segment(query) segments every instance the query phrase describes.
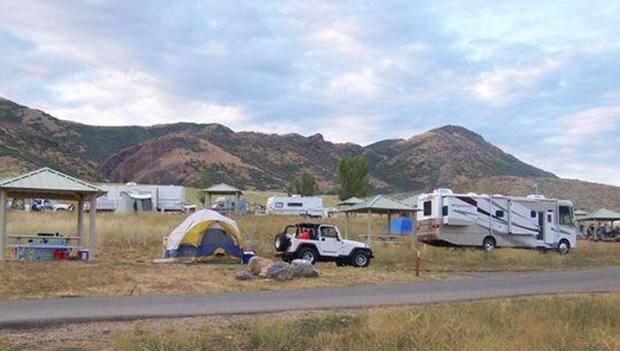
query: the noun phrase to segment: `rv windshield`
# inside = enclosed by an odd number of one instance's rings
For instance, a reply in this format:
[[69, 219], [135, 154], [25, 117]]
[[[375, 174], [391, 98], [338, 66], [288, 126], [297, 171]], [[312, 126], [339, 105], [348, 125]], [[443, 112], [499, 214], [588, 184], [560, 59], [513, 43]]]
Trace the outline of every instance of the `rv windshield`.
[[568, 206], [559, 206], [559, 223], [560, 225], [573, 226], [573, 218], [571, 208]]

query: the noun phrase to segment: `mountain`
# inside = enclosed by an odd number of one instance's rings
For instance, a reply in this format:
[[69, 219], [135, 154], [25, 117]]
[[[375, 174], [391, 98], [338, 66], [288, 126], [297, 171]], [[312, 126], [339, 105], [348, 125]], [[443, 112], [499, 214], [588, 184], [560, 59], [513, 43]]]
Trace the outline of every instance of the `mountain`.
[[591, 208], [602, 205], [620, 209], [620, 188], [572, 180], [561, 179], [553, 174], [527, 164], [489, 143], [481, 136], [462, 127], [449, 125], [434, 129], [408, 139], [394, 139], [381, 141], [365, 147], [351, 143], [334, 143], [327, 141], [319, 134], [306, 137], [296, 134], [279, 135], [250, 132], [237, 132], [218, 124], [179, 123], [144, 127], [133, 126], [115, 127], [92, 126], [61, 120], [40, 111], [0, 98], [0, 178], [43, 166], [48, 166], [91, 181], [138, 182], [198, 186], [201, 170], [207, 169], [213, 182], [226, 182], [249, 189], [268, 190], [281, 190], [294, 177], [307, 169], [316, 176], [323, 191], [333, 191], [337, 185], [337, 164], [342, 156], [364, 155], [369, 161], [373, 183], [379, 192], [409, 192], [428, 191], [441, 186], [451, 187], [457, 190], [521, 195], [531, 193], [535, 184], [548, 195], [575, 199], [581, 207]]

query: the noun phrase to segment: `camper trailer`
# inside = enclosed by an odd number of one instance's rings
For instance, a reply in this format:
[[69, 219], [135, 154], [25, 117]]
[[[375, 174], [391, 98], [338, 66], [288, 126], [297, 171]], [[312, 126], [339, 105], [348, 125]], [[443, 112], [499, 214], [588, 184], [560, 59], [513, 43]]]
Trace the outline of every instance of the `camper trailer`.
[[433, 193], [421, 195], [418, 200], [417, 228], [418, 240], [432, 245], [443, 246], [482, 246], [485, 251], [491, 251], [496, 247], [514, 247], [552, 249], [558, 250], [561, 254], [565, 254], [576, 245], [577, 232], [573, 219], [573, 205], [570, 201], [562, 200], [548, 199], [541, 195], [530, 195], [526, 197], [512, 197], [500, 195], [455, 194], [449, 189], [437, 189]]
[[97, 211], [108, 211], [131, 212], [135, 210], [139, 212], [158, 211], [185, 211], [185, 189], [183, 186], [161, 185], [144, 185], [133, 183], [125, 184], [102, 184], [100, 187], [108, 193], [97, 199]]
[[292, 196], [278, 196], [270, 197], [267, 201], [265, 212], [268, 214], [298, 216], [321, 217], [328, 217], [328, 211], [323, 206], [323, 200], [320, 196], [307, 197], [303, 197], [299, 195], [294, 195]]

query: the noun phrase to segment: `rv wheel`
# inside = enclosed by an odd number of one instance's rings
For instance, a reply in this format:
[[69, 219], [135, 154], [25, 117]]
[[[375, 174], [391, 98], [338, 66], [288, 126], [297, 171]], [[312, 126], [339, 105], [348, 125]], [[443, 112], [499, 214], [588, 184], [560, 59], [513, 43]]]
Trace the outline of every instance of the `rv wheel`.
[[483, 241], [483, 250], [486, 252], [490, 252], [494, 250], [496, 246], [496, 242], [494, 238], [492, 237], [486, 237]]
[[564, 239], [560, 241], [560, 242], [558, 245], [558, 253], [561, 255], [566, 255], [570, 250], [570, 245], [568, 241]]

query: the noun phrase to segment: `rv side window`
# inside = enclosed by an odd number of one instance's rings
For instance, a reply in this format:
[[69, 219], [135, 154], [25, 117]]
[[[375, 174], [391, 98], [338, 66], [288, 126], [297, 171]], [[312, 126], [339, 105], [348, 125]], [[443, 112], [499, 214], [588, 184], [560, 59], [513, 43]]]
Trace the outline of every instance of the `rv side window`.
[[565, 225], [572, 226], [573, 224], [573, 219], [571, 214], [570, 207], [566, 206], [560, 206], [559, 209], [559, 224], [561, 225]]
[[504, 211], [502, 210], [497, 210], [495, 216], [498, 218], [503, 218], [504, 216]]
[[303, 207], [303, 204], [302, 203], [294, 202], [291, 202], [287, 203], [287, 206], [290, 207]]
[[275, 204], [275, 208], [283, 208], [283, 203], [281, 202], [276, 202]]
[[431, 201], [425, 201], [423, 205], [423, 215], [426, 216], [431, 216], [432, 212], [432, 205]]
[[448, 206], [443, 206], [442, 211], [442, 216], [448, 216]]
[[553, 215], [549, 214], [547, 216], [547, 221], [548, 223], [552, 223], [552, 216]]
[[531, 215], [530, 213], [531, 218], [536, 218], [536, 211], [531, 211]]

